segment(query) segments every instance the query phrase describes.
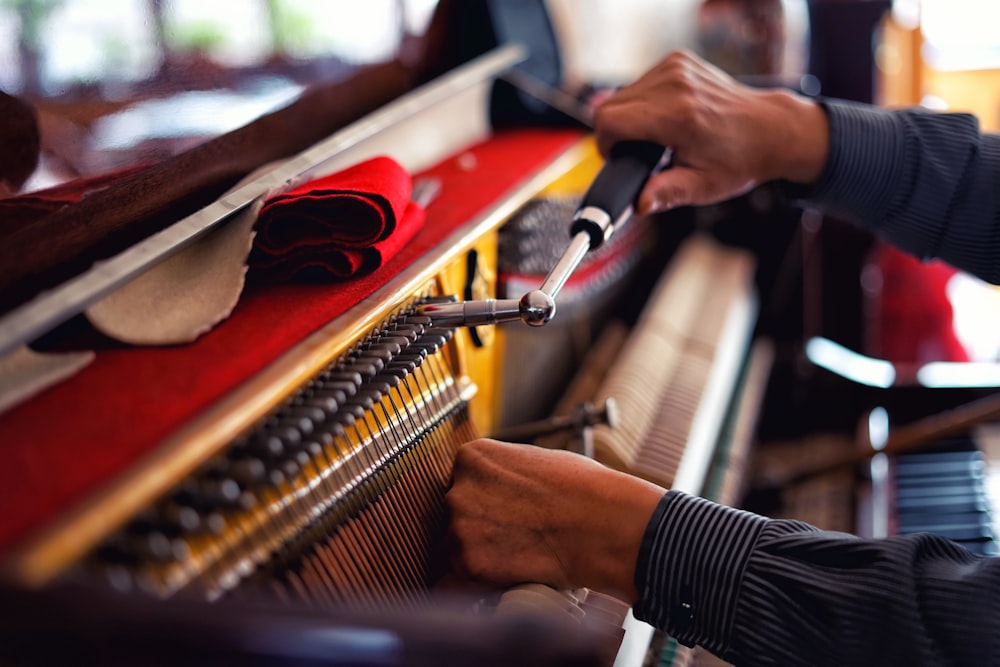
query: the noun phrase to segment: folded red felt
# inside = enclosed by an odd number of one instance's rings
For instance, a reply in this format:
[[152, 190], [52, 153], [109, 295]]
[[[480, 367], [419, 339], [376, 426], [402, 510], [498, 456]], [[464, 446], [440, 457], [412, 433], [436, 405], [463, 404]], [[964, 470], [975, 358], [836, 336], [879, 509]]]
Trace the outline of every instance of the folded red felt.
[[371, 273], [389, 259], [419, 231], [424, 222], [424, 209], [411, 201], [412, 181], [406, 170], [393, 159], [384, 156], [370, 159], [344, 170], [303, 184], [266, 201], [256, 223], [257, 235], [249, 262], [252, 272], [272, 280], [344, 278]]

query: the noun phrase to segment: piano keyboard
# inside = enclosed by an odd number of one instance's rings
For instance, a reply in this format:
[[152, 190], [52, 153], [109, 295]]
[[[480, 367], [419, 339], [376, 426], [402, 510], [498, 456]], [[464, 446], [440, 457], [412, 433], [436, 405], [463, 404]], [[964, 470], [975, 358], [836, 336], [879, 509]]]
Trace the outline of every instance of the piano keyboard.
[[993, 507], [987, 487], [988, 469], [986, 457], [970, 437], [948, 443], [948, 451], [899, 455], [892, 462], [894, 516], [897, 534], [928, 533], [942, 536], [960, 544], [972, 552], [984, 555], [998, 555], [998, 548]]

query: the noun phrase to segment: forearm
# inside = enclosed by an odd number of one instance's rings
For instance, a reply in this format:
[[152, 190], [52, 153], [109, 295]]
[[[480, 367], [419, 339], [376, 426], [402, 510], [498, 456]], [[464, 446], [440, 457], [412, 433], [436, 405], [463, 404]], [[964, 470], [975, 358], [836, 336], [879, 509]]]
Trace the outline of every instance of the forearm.
[[800, 522], [774, 521], [673, 492], [664, 496], [648, 527], [635, 574], [640, 600], [635, 606], [636, 616], [666, 630], [686, 644], [699, 644], [740, 665], [771, 664], [795, 665], [852, 664], [992, 664], [1000, 659], [1000, 645], [995, 629], [1000, 623], [1000, 559], [981, 559], [944, 540], [927, 536], [910, 536], [872, 542], [837, 533], [823, 532]]
[[824, 103], [829, 117], [829, 156], [821, 177], [804, 197], [807, 203], [868, 228], [891, 243], [921, 258], [938, 258], [997, 284], [1000, 279], [1000, 180], [1000, 136], [980, 133], [975, 117], [965, 114], [941, 114], [918, 109], [890, 110], [833, 100]]

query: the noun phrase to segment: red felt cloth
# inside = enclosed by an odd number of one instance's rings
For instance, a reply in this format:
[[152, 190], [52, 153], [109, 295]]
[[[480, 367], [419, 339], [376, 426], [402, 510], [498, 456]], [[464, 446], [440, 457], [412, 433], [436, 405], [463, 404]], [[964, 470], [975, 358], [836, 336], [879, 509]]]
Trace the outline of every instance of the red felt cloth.
[[455, 156], [429, 169], [426, 175], [441, 179], [442, 192], [428, 207], [425, 227], [381, 268], [368, 275], [334, 283], [262, 285], [249, 288], [229, 319], [194, 343], [182, 347], [100, 350], [95, 361], [75, 376], [0, 417], [0, 551], [99, 487], [150, 450], [175, 430], [280, 356], [284, 351], [359, 302], [506, 193], [571, 146], [581, 135], [573, 130], [526, 130], [503, 132], [468, 151], [473, 157]]
[[310, 181], [268, 200], [263, 207], [256, 223], [257, 235], [249, 262], [252, 273], [271, 281], [284, 281], [295, 277], [316, 278], [343, 278], [371, 273], [407, 244], [424, 224], [424, 209], [410, 201], [412, 182], [409, 174], [392, 158], [381, 156], [363, 162], [331, 175]]
[[874, 269], [881, 278], [881, 287], [867, 295], [867, 345], [871, 356], [899, 363], [925, 363], [933, 361], [969, 361], [969, 355], [955, 333], [953, 323], [954, 311], [947, 295], [947, 284], [957, 270], [939, 261], [925, 262], [888, 245], [877, 244], [869, 257], [869, 268]]

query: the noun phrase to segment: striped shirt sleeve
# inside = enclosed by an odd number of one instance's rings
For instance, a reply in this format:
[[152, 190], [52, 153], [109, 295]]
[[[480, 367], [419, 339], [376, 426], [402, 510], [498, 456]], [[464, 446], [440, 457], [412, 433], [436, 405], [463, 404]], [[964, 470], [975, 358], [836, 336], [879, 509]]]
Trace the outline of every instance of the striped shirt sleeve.
[[981, 133], [977, 119], [970, 114], [934, 112], [917, 108], [890, 110], [846, 101], [828, 100], [822, 102], [830, 120], [830, 152], [821, 180], [807, 192], [794, 192], [816, 208], [866, 227], [889, 243], [921, 258], [937, 258], [991, 282], [1000, 284], [1000, 169], [1000, 135]]
[[699, 645], [738, 665], [1000, 665], [1000, 558], [980, 557], [942, 538], [928, 535], [910, 535], [867, 541], [846, 534], [822, 531], [801, 522], [769, 519], [670, 490], [662, 499], [648, 525], [638, 559], [635, 580], [640, 599], [633, 608], [636, 617], [668, 632], [686, 646]]

